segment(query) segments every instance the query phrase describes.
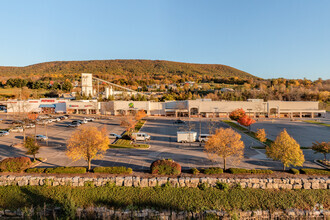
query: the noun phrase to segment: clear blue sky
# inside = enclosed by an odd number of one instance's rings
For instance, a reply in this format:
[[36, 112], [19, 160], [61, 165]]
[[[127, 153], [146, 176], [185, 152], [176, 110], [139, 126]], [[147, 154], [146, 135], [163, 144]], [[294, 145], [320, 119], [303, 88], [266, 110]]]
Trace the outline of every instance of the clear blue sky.
[[283, 77], [288, 78], [303, 78], [316, 79], [320, 76], [324, 79], [330, 79], [330, 1], [326, 0], [220, 0], [162, 0], [134, 0], [130, 1], [120, 0], [116, 1], [106, 0], [48, 0], [32, 1], [0, 0], [0, 66], [24, 66], [47, 61], [113, 59], [140, 59], [165, 60], [196, 63], [205, 63], [224, 64], [243, 70], [260, 77], [267, 78]]

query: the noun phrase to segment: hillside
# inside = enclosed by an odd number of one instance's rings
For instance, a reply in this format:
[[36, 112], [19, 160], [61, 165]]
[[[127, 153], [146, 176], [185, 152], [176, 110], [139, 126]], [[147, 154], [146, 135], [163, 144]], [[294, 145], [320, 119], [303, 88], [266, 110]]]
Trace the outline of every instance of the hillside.
[[92, 73], [106, 79], [116, 79], [120, 78], [127, 79], [145, 80], [148, 79], [159, 80], [177, 78], [185, 80], [197, 80], [206, 78], [225, 78], [236, 77], [241, 80], [256, 79], [257, 77], [243, 71], [228, 66], [217, 64], [196, 64], [155, 60], [93, 60], [89, 61], [60, 61], [40, 63], [23, 67], [0, 67], [0, 76], [5, 78], [8, 77], [15, 77], [19, 76], [23, 77], [40, 76], [40, 77], [54, 75], [61, 76], [69, 74], [77, 74], [85, 72]]

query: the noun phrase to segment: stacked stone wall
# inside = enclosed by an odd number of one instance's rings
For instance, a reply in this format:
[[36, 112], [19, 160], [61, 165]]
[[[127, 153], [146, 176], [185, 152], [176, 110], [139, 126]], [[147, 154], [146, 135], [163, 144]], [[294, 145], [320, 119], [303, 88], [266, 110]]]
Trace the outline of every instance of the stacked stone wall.
[[61, 185], [74, 186], [84, 186], [88, 185], [101, 186], [105, 186], [111, 184], [118, 186], [137, 187], [150, 187], [161, 186], [165, 184], [168, 184], [173, 187], [198, 187], [199, 184], [206, 183], [210, 186], [215, 186], [217, 182], [222, 182], [232, 186], [240, 184], [242, 188], [271, 189], [330, 189], [330, 181], [329, 177], [301, 178], [221, 178], [203, 177], [199, 178], [189, 177], [180, 177], [176, 178], [166, 177], [158, 177], [146, 178], [134, 176], [116, 177], [101, 177], [97, 178], [83, 177], [76, 177], [34, 176], [22, 176], [4, 175], [0, 177], [0, 186], [12, 185], [25, 186], [29, 185], [34, 186], [42, 185], [57, 186]]

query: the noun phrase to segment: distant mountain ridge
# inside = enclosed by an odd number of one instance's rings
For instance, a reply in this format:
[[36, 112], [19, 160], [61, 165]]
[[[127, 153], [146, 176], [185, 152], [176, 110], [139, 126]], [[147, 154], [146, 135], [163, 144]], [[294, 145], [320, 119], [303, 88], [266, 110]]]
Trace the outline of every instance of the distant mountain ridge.
[[142, 77], [145, 75], [152, 76], [156, 76], [171, 77], [175, 75], [187, 76], [193, 78], [197, 76], [207, 76], [221, 78], [237, 77], [243, 80], [252, 79], [257, 79], [258, 77], [238, 69], [229, 66], [218, 64], [198, 64], [169, 61], [157, 60], [131, 60], [117, 59], [115, 60], [101, 60], [79, 61], [59, 61], [47, 62], [21, 67], [10, 67], [0, 66], [0, 76], [5, 77], [16, 77], [20, 76], [25, 77], [52, 74], [76, 74], [85, 72], [97, 75], [123, 75], [129, 77], [133, 76]]

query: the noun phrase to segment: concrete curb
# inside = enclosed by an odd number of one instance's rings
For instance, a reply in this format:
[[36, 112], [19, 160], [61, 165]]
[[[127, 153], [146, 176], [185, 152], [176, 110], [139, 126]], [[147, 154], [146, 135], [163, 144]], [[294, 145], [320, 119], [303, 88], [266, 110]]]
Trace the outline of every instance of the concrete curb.
[[329, 169], [329, 167], [325, 165], [324, 166], [321, 162], [320, 164], [317, 160], [314, 160], [313, 162], [320, 166], [326, 168], [324, 169]]

